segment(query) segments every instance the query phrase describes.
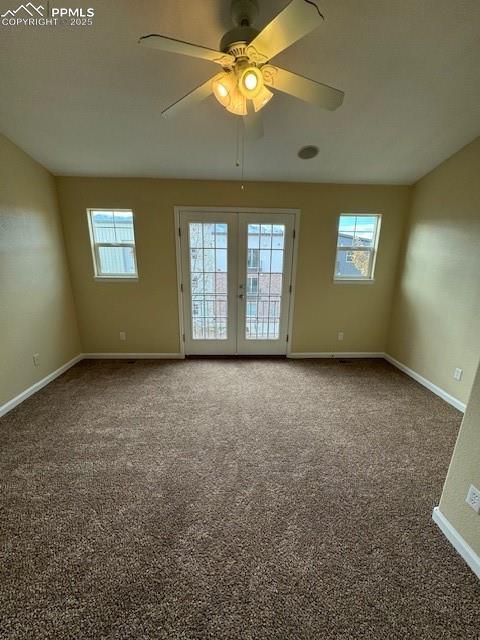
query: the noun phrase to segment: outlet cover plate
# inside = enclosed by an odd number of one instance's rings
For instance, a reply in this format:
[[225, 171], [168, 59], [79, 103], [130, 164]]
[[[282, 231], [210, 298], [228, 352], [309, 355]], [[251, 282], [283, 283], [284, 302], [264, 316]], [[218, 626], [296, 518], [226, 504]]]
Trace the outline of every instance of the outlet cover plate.
[[478, 514], [480, 514], [480, 492], [475, 486], [471, 485], [467, 494], [466, 503]]

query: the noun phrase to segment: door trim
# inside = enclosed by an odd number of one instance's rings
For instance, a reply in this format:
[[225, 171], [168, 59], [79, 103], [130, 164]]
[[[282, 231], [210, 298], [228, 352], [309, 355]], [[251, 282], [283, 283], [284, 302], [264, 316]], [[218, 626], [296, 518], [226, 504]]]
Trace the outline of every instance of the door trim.
[[175, 205], [174, 210], [174, 227], [176, 254], [178, 311], [179, 323], [179, 352], [185, 357], [185, 346], [184, 303], [182, 287], [184, 278], [182, 273], [181, 254], [180, 214], [184, 212], [188, 213], [257, 213], [280, 214], [292, 214], [294, 219], [294, 233], [291, 277], [292, 291], [289, 297], [289, 305], [287, 318], [288, 334], [286, 357], [292, 353], [293, 322], [296, 284], [299, 238], [301, 209], [293, 208], [238, 207], [223, 207], [189, 206]]

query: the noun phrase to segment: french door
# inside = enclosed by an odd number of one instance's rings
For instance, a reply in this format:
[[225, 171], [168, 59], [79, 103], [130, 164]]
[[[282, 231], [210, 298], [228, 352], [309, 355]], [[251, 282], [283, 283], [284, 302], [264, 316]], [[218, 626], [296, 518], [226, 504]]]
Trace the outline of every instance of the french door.
[[292, 271], [295, 213], [287, 213], [199, 211], [183, 210], [179, 214], [180, 254], [180, 276], [182, 297], [185, 350], [186, 355], [281, 355], [287, 352], [288, 325], [292, 288]]

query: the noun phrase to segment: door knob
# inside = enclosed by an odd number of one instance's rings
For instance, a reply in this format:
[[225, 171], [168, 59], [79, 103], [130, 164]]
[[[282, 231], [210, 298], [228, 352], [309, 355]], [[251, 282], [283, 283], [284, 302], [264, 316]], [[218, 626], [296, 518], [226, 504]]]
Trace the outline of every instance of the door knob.
[[239, 294], [238, 297], [239, 299], [243, 299], [244, 297], [244, 295], [243, 294]]

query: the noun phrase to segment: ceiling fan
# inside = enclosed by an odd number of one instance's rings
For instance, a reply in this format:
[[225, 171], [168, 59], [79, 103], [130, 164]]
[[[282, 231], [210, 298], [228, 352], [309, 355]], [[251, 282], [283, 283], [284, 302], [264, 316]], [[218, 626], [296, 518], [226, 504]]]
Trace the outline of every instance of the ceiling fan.
[[260, 112], [273, 96], [269, 88], [283, 92], [319, 107], [334, 111], [343, 103], [344, 92], [270, 64], [271, 59], [317, 27], [324, 19], [313, 0], [293, 0], [261, 31], [252, 26], [258, 14], [258, 0], [232, 0], [231, 7], [233, 21], [236, 26], [222, 37], [219, 51], [157, 34], [144, 35], [139, 41], [142, 45], [173, 53], [209, 60], [222, 67], [222, 71], [164, 110], [162, 116], [173, 116], [185, 108], [193, 106], [213, 93], [220, 104], [233, 114], [243, 117], [248, 139], [257, 139], [263, 136], [263, 126]]

